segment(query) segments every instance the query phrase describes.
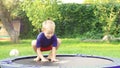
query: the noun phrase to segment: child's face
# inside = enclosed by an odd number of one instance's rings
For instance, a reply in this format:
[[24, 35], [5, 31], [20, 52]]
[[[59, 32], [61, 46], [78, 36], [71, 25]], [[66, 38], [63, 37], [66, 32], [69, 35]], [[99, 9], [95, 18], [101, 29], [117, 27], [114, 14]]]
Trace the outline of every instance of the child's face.
[[51, 38], [54, 34], [54, 30], [48, 29], [47, 29], [43, 31], [45, 35], [45, 36], [47, 39], [51, 39]]

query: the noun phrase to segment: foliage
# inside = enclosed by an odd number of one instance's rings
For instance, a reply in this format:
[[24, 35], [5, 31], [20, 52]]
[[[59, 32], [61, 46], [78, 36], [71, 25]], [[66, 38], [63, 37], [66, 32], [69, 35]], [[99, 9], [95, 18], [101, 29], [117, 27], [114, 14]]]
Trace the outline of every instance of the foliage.
[[[72, 37], [76, 37], [81, 35], [85, 35], [84, 34], [94, 30], [94, 33], [99, 32], [100, 32], [102, 31], [98, 29], [101, 29], [101, 23], [100, 25], [97, 21], [96, 23], [96, 16], [94, 15], [94, 11], [93, 11], [95, 7], [95, 5], [91, 5], [79, 4], [63, 4], [62, 6], [61, 4], [60, 11], [61, 17], [59, 17], [58, 21], [56, 23], [57, 26], [56, 31], [57, 34], [63, 37], [69, 36]], [[99, 24], [99, 28], [98, 26]]]
[[100, 4], [96, 5], [96, 11], [94, 11], [94, 13], [96, 17], [97, 19], [98, 17], [98, 22], [99, 22], [103, 25], [102, 28], [103, 32], [104, 30], [104, 34], [108, 35], [112, 33], [112, 29], [113, 31], [116, 27], [115, 26], [116, 24], [115, 20], [117, 17], [119, 10], [118, 8], [117, 10], [115, 4], [111, 3], [108, 4]]
[[57, 18], [58, 10], [58, 6], [57, 2], [58, 4], [57, 0], [33, 0], [35, 1], [31, 0], [25, 0], [22, 2], [22, 7], [24, 12], [25, 11], [27, 15], [29, 18], [29, 19], [32, 23], [32, 24], [35, 28], [35, 30], [39, 30], [41, 27], [41, 22], [42, 22], [48, 18], [52, 18], [54, 20], [56, 16]]
[[[52, 6], [51, 5], [46, 5], [37, 0], [31, 1], [25, 0], [23, 4], [22, 2], [22, 7], [23, 7], [25, 12], [29, 18], [30, 21], [28, 22], [32, 22], [33, 27], [29, 27], [32, 28], [36, 28], [34, 29], [39, 30], [41, 27], [41, 22], [45, 20], [46, 18], [51, 16], [55, 22], [56, 26], [56, 33], [58, 37], [62, 37], [77, 38], [87, 38], [96, 39], [100, 39], [106, 34], [110, 34], [116, 37], [119, 37], [120, 35], [120, 23], [119, 25], [120, 19], [120, 15], [119, 17], [120, 11], [120, 7], [119, 3], [108, 3], [86, 4], [79, 4], [73, 3], [63, 4], [59, 4], [59, 5], [55, 3], [56, 4], [54, 8], [59, 9], [57, 10], [53, 10], [55, 9], [48, 11]], [[47, 8], [39, 7], [41, 6], [45, 5], [43, 6], [49, 6], [49, 9]], [[46, 0], [46, 3], [50, 3], [49, 2], [50, 1]], [[36, 32], [33, 36], [37, 35]], [[54, 14], [51, 13], [53, 12]]]
[[19, 7], [20, 1], [18, 0], [6, 0], [2, 1], [6, 9], [9, 10], [10, 15], [11, 19], [16, 19], [18, 16], [20, 9], [21, 11], [20, 5]]
[[[57, 27], [56, 27], [56, 31], [58, 33], [58, 35], [61, 35], [61, 36], [64, 35], [65, 36], [65, 35], [68, 35], [68, 36], [75, 33], [74, 32], [76, 32], [76, 30], [73, 29], [78, 28], [73, 26], [77, 26], [78, 22], [77, 22], [78, 21], [78, 18], [75, 17], [78, 17], [79, 16], [79, 10], [76, 9], [77, 7], [79, 8], [78, 6], [74, 4], [74, 6], [73, 5], [70, 5], [70, 4], [66, 5], [66, 4], [62, 4], [59, 10], [61, 15], [56, 22]], [[68, 30], [73, 30], [73, 32]], [[76, 13], [78, 13], [77, 15]], [[71, 26], [71, 25], [73, 25]], [[72, 11], [71, 11], [72, 10]], [[76, 19], [75, 18], [76, 18]], [[60, 31], [60, 32], [59, 32]]]
[[19, 11], [19, 12], [18, 16], [22, 19], [20, 20], [21, 24], [20, 33], [20, 38], [23, 39], [31, 38], [35, 38], [34, 33], [38, 34], [35, 32], [33, 32], [33, 27], [31, 23], [31, 20], [30, 22], [28, 17], [27, 17], [25, 12], [23, 11]]
[[120, 19], [118, 17], [119, 9], [120, 5], [118, 4], [110, 4], [112, 3], [104, 4], [88, 4], [90, 5], [82, 4], [76, 4], [72, 3], [74, 4], [64, 4], [60, 5], [60, 12], [61, 16], [56, 20], [57, 29], [56, 27], [56, 33], [62, 37], [79, 37], [83, 36], [87, 38], [91, 38], [93, 39], [98, 38], [96, 39], [101, 38], [104, 36], [105, 32], [106, 33], [114, 35], [117, 34], [116, 36], [118, 36], [119, 32], [120, 31], [115, 28], [119, 28], [119, 24], [117, 22], [119, 21], [116, 21]]

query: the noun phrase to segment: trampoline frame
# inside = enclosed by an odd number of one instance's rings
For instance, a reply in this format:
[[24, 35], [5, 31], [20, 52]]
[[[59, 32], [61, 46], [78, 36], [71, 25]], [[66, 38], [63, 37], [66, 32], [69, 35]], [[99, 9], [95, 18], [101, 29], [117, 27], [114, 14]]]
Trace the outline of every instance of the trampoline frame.
[[[12, 58], [8, 58], [3, 60], [0, 60], [0, 67], [3, 68], [40, 68], [38, 67], [43, 68], [49, 68], [51, 67], [45, 66], [39, 67], [41, 66], [37, 67], [39, 66], [35, 66], [31, 65], [33, 66], [29, 65], [25, 65], [16, 63], [14, 63], [14, 61], [24, 59], [28, 58], [26, 59], [30, 58], [34, 58], [37, 56], [33, 55], [35, 56], [21, 56]], [[63, 55], [56, 55], [56, 57], [83, 57], [96, 58], [108, 60], [113, 62], [113, 64], [107, 65], [102, 67], [105, 68], [120, 68], [120, 58], [113, 58], [101, 56], [95, 56], [91, 55], [93, 56], [89, 55], [78, 54], [74, 55], [76, 54], [67, 54], [69, 55], [65, 54], [61, 54]], [[52, 66], [51, 68], [62, 68], [59, 66]], [[47, 57], [47, 55], [43, 55], [46, 57]]]

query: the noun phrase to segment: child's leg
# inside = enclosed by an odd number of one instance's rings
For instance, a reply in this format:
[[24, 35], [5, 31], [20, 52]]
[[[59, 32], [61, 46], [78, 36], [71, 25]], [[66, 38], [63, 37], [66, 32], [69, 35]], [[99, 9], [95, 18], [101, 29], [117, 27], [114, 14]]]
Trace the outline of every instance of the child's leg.
[[33, 40], [31, 43], [33, 49], [36, 53], [37, 48], [36, 47], [36, 40]]
[[61, 39], [57, 38], [57, 45], [56, 49], [58, 49], [61, 43]]
[[[36, 40], [33, 40], [31, 43], [33, 49], [37, 54], [36, 49], [37, 51], [36, 44]], [[38, 55], [34, 60], [35, 61], [39, 61], [40, 59]]]

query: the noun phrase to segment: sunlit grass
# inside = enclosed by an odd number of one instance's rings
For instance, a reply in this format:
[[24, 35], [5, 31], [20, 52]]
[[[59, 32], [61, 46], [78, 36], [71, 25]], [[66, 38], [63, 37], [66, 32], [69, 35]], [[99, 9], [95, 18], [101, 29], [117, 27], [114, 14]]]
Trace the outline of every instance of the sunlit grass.
[[[109, 43], [101, 42], [93, 42], [95, 43], [91, 42], [82, 42], [78, 39], [62, 39], [62, 43], [57, 52], [57, 54], [80, 54], [95, 55], [102, 56], [111, 57], [115, 57], [120, 58], [120, 53], [119, 55], [120, 49], [120, 43], [118, 42]], [[10, 42], [0, 42], [0, 59], [8, 58], [10, 57], [9, 55], [9, 51], [12, 49], [18, 49], [20, 53], [19, 57], [20, 56], [32, 55], [36, 55], [36, 54], [33, 50], [31, 46], [31, 40], [21, 40], [18, 44], [14, 44]], [[43, 55], [44, 53], [46, 54], [49, 52], [44, 52]]]
[[119, 57], [120, 59], [119, 51], [120, 53], [120, 43], [111, 43], [97, 42], [91, 43], [93, 42], [81, 42], [78, 40], [73, 39], [71, 40], [63, 40], [63, 43], [58, 51], [58, 53], [63, 53], [78, 54], [82, 54], [95, 55], [104, 56], [115, 57]]

